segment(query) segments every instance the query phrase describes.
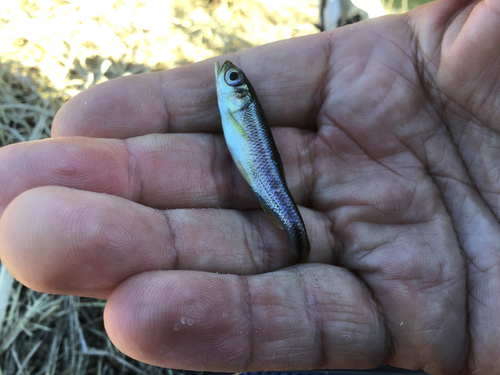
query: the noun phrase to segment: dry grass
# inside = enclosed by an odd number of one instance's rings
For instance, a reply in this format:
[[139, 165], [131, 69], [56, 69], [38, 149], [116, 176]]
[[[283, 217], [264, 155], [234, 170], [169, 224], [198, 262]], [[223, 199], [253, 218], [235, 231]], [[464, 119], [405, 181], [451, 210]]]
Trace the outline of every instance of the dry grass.
[[[125, 75], [172, 68], [214, 56], [274, 41], [318, 32], [314, 24], [318, 22], [317, 0], [276, 0], [263, 3], [257, 0], [193, 0], [188, 4], [182, 0], [12, 0], [0, 2], [0, 146], [49, 137], [51, 124], [56, 112], [69, 98], [94, 85], [109, 79]], [[36, 293], [14, 282], [2, 266], [0, 278], [0, 374], [173, 374], [172, 370], [157, 368], [133, 361], [117, 351], [104, 333], [102, 321], [103, 301], [67, 296], [58, 296]]]

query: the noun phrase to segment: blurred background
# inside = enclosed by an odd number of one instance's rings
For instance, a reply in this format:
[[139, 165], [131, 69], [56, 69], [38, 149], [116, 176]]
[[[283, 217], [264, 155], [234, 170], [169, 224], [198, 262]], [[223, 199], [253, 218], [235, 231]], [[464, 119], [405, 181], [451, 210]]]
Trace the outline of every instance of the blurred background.
[[[401, 13], [430, 0], [352, 0], [355, 6], [344, 0], [248, 0], [242, 1], [216, 0], [0, 0], [0, 146], [50, 137], [50, 127], [56, 112], [71, 97], [92, 86], [120, 76], [174, 68], [215, 56], [279, 40], [307, 35], [387, 13]], [[102, 316], [104, 301], [68, 296], [59, 296], [36, 293], [15, 282], [2, 265], [0, 275], [0, 374], [176, 374], [180, 372], [146, 365], [130, 359], [117, 351], [109, 341], [103, 329]], [[319, 17], [321, 8], [325, 17]]]

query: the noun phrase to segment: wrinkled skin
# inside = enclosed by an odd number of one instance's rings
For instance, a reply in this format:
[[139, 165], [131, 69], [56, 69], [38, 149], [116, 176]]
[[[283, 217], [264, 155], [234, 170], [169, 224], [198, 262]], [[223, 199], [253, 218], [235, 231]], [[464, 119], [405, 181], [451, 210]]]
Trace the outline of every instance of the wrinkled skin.
[[13, 145], [0, 150], [0, 257], [12, 274], [24, 284], [39, 291], [106, 298], [105, 323], [108, 334], [119, 349], [134, 358], [160, 366], [213, 371], [375, 367], [385, 363], [435, 374], [493, 374], [500, 368], [500, 128], [500, 1], [443, 0], [418, 8], [406, 15], [383, 17], [322, 34], [277, 43], [218, 58], [231, 60], [245, 71], [259, 95], [281, 153], [290, 189], [300, 207], [311, 241], [311, 263], [283, 269], [289, 256], [286, 235], [272, 226], [231, 161], [223, 139], [215, 95], [214, 60], [156, 74], [125, 77], [94, 87], [70, 100], [55, 117], [53, 139]]

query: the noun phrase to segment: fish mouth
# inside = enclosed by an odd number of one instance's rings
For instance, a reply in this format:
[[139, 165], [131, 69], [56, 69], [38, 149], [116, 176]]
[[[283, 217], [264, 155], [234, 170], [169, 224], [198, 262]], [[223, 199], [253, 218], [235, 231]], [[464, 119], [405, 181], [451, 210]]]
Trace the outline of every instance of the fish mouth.
[[221, 73], [226, 71], [232, 68], [236, 68], [236, 67], [231, 61], [227, 60], [225, 60], [221, 67], [218, 61], [216, 62], [215, 67], [215, 74], [217, 78]]

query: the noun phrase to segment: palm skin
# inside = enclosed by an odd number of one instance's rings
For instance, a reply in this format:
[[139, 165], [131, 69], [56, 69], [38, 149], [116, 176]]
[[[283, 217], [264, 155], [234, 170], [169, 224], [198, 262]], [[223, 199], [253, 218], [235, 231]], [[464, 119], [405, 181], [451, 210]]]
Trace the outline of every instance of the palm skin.
[[310, 263], [286, 268], [288, 247], [286, 235], [271, 224], [232, 163], [224, 143], [216, 105], [213, 60], [162, 73], [121, 78], [92, 88], [69, 101], [54, 120], [53, 139], [9, 146], [0, 151], [0, 256], [13, 275], [24, 284], [39, 291], [108, 298], [105, 314], [106, 331], [119, 349], [139, 360], [165, 367], [218, 371], [279, 370], [326, 368], [371, 368], [385, 363], [435, 374], [493, 374], [500, 368], [500, 239], [499, 212], [500, 36], [500, 1], [443, 0], [418, 8], [406, 15], [384, 17], [321, 34], [260, 47], [227, 57], [244, 70], [260, 97], [282, 157], [290, 189], [300, 207], [311, 241]]

